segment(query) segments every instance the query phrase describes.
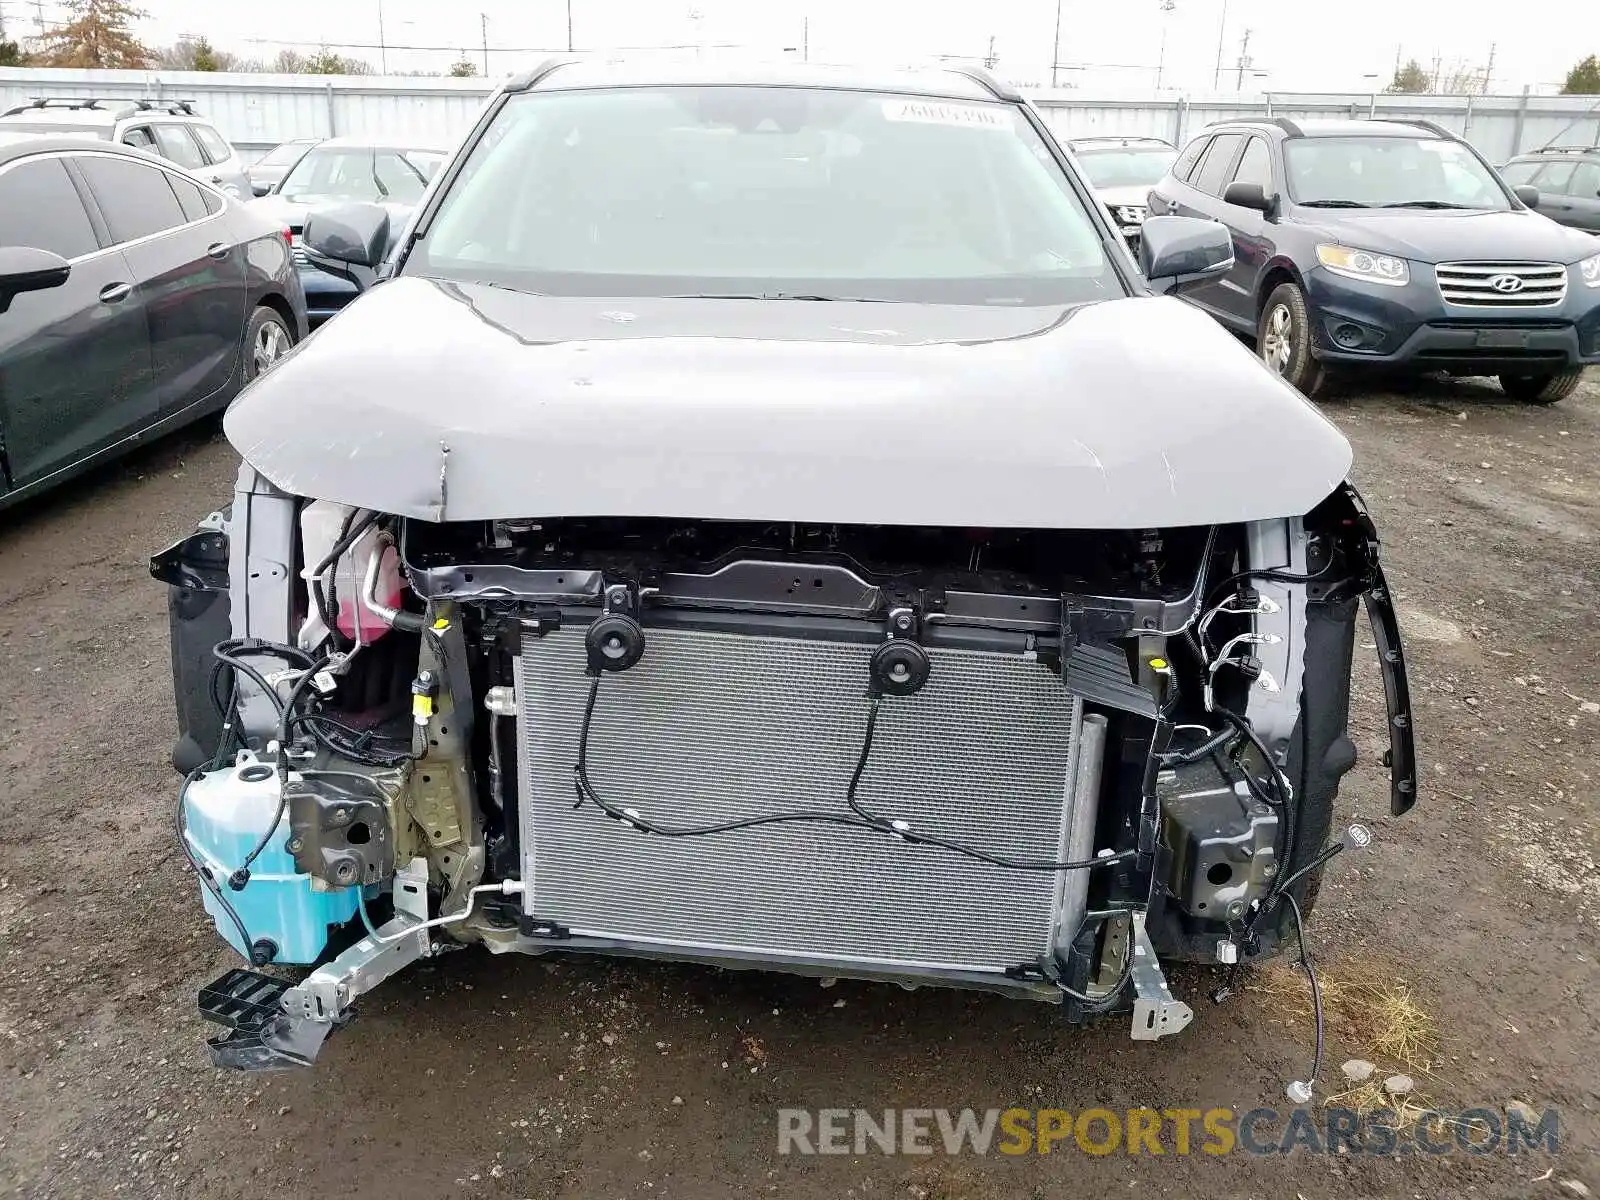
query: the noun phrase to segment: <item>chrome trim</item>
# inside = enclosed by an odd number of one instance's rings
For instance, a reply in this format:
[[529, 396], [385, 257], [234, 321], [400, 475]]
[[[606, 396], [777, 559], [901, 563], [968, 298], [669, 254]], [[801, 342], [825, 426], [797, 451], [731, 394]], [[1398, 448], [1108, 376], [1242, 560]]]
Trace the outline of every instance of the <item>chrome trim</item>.
[[[1570, 276], [1570, 268], [1562, 263], [1487, 260], [1441, 263], [1435, 266], [1436, 283], [1443, 301], [1452, 307], [1469, 309], [1502, 308], [1519, 310], [1560, 306], [1566, 299]], [[1511, 289], [1495, 286], [1501, 278], [1518, 281], [1519, 286]]]
[[225, 216], [231, 199], [227, 193], [174, 164], [130, 146], [125, 148], [134, 154], [110, 153], [90, 147], [48, 151], [23, 156], [0, 165], [0, 176], [22, 164], [54, 159], [76, 158], [89, 156], [136, 162], [176, 176], [221, 200], [223, 207], [205, 217], [137, 238], [115, 243], [88, 254], [78, 256], [67, 260], [70, 266], [92, 261], [105, 255], [143, 244], [179, 231], [196, 228]]

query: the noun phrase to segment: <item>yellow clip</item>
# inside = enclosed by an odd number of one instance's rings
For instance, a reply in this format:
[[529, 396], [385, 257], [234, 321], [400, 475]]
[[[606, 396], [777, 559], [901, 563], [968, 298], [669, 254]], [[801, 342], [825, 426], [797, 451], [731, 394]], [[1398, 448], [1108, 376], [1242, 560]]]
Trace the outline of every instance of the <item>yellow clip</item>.
[[434, 715], [434, 703], [431, 697], [424, 695], [413, 695], [413, 715], [421, 723], [426, 723]]
[[1168, 663], [1165, 659], [1157, 657], [1149, 660], [1149, 665], [1151, 669], [1158, 671], [1165, 671], [1168, 667]]
[[450, 623], [447, 618], [441, 617], [434, 622], [432, 628], [434, 632], [439, 633], [446, 631], [450, 628]]

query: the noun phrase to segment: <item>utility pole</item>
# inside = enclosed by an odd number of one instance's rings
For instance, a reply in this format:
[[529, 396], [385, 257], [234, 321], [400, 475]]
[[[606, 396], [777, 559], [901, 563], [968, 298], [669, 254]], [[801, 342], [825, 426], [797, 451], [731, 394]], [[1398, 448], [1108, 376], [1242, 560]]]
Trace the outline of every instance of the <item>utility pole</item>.
[[1058, 67], [1060, 55], [1060, 39], [1062, 12], [1062, 0], [1057, 0], [1055, 14], [1055, 28], [1052, 46], [1051, 69], [1051, 86], [1053, 90], [1058, 87]]
[[1167, 16], [1175, 9], [1175, 0], [1160, 0], [1159, 6], [1162, 16], [1162, 32], [1155, 81], [1155, 90], [1159, 93], [1163, 79], [1165, 50], [1168, 31], [1168, 21]]
[[482, 42], [483, 69], [485, 78], [489, 78], [489, 64], [488, 25], [486, 13], [480, 12], [480, 19]]
[[1219, 25], [1218, 44], [1213, 86], [1215, 90], [1220, 90], [1220, 79], [1224, 50], [1228, 0], [1223, 0]]
[[809, 62], [809, 15], [807, 14], [803, 19], [803, 32], [802, 45], [803, 61]]
[[989, 41], [988, 52], [984, 60], [984, 65], [986, 69], [993, 70], [997, 60], [995, 53], [995, 36], [991, 34]]
[[377, 0], [378, 21], [379, 27], [380, 73], [387, 76], [386, 43], [383, 0]]
[[1242, 91], [1242, 83], [1245, 70], [1252, 63], [1248, 53], [1248, 47], [1252, 32], [1248, 27], [1243, 33], [1240, 52], [1237, 65], [1236, 91]]
[[36, 16], [36, 22], [38, 33], [42, 37], [46, 31], [46, 26], [44, 14], [44, 4], [43, 0], [33, 0]]
[[1487, 63], [1485, 68], [1483, 85], [1480, 94], [1488, 95], [1492, 80], [1497, 47], [1496, 43], [1491, 43]]
[[574, 50], [573, 29], [572, 0], [566, 0], [567, 44], [567, 50], [570, 54]]

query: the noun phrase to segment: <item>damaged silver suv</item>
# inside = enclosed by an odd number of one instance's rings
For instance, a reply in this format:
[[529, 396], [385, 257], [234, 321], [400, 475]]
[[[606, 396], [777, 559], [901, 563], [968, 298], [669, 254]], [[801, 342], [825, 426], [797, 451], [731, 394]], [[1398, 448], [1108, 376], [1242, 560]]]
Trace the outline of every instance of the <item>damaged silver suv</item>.
[[1348, 483], [1349, 445], [1315, 409], [1201, 313], [1167, 295], [1229, 268], [1229, 234], [1211, 222], [1157, 216], [1143, 227], [1138, 268], [1085, 182], [1021, 96], [979, 72], [869, 75], [796, 66], [737, 74], [557, 61], [504, 85], [402, 230], [379, 205], [318, 212], [304, 230], [308, 256], [369, 292], [238, 398], [224, 424], [243, 461], [232, 505], [151, 563], [170, 591], [182, 789], [177, 828], [219, 932], [249, 961], [201, 992], [218, 1063], [253, 1070], [308, 1063], [365, 992], [419, 959], [465, 944], [536, 955], [613, 954], [991, 991], [1057, 1003], [1072, 1022], [1130, 1009], [1136, 1039], [1177, 1033], [1192, 1015], [1164, 983], [1160, 960], [1247, 963], [1293, 935], [1340, 840], [1330, 833], [1336, 788], [1356, 756], [1345, 726], [1357, 607], [1372, 615], [1390, 699], [1394, 812], [1411, 807], [1416, 787], [1403, 662], [1370, 522]]

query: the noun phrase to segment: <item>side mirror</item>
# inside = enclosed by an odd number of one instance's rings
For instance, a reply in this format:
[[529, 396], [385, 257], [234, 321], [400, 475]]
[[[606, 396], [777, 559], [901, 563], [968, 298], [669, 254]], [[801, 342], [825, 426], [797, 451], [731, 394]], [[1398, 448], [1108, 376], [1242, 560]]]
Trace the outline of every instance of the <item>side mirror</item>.
[[1540, 203], [1540, 192], [1536, 187], [1529, 185], [1519, 185], [1513, 189], [1518, 200], [1528, 208], [1535, 208]]
[[1274, 197], [1269, 197], [1260, 183], [1236, 181], [1227, 185], [1222, 197], [1225, 203], [1258, 211], [1269, 215], [1276, 206]]
[[368, 290], [376, 281], [376, 273], [388, 244], [390, 232], [390, 213], [384, 206], [368, 203], [352, 203], [315, 211], [307, 216], [303, 230], [302, 245], [308, 261], [319, 269], [349, 281], [361, 291]]
[[72, 268], [66, 259], [50, 251], [27, 246], [0, 246], [0, 313], [7, 311], [12, 300], [19, 294], [59, 287], [67, 281]]
[[253, 196], [259, 198], [270, 194], [273, 189], [273, 184], [251, 180], [251, 188]]
[[1198, 218], [1175, 216], [1151, 216], [1142, 225], [1139, 252], [1141, 270], [1157, 292], [1174, 293], [1187, 286], [1222, 276], [1234, 267], [1234, 256], [1231, 236], [1227, 227], [1218, 222]]

